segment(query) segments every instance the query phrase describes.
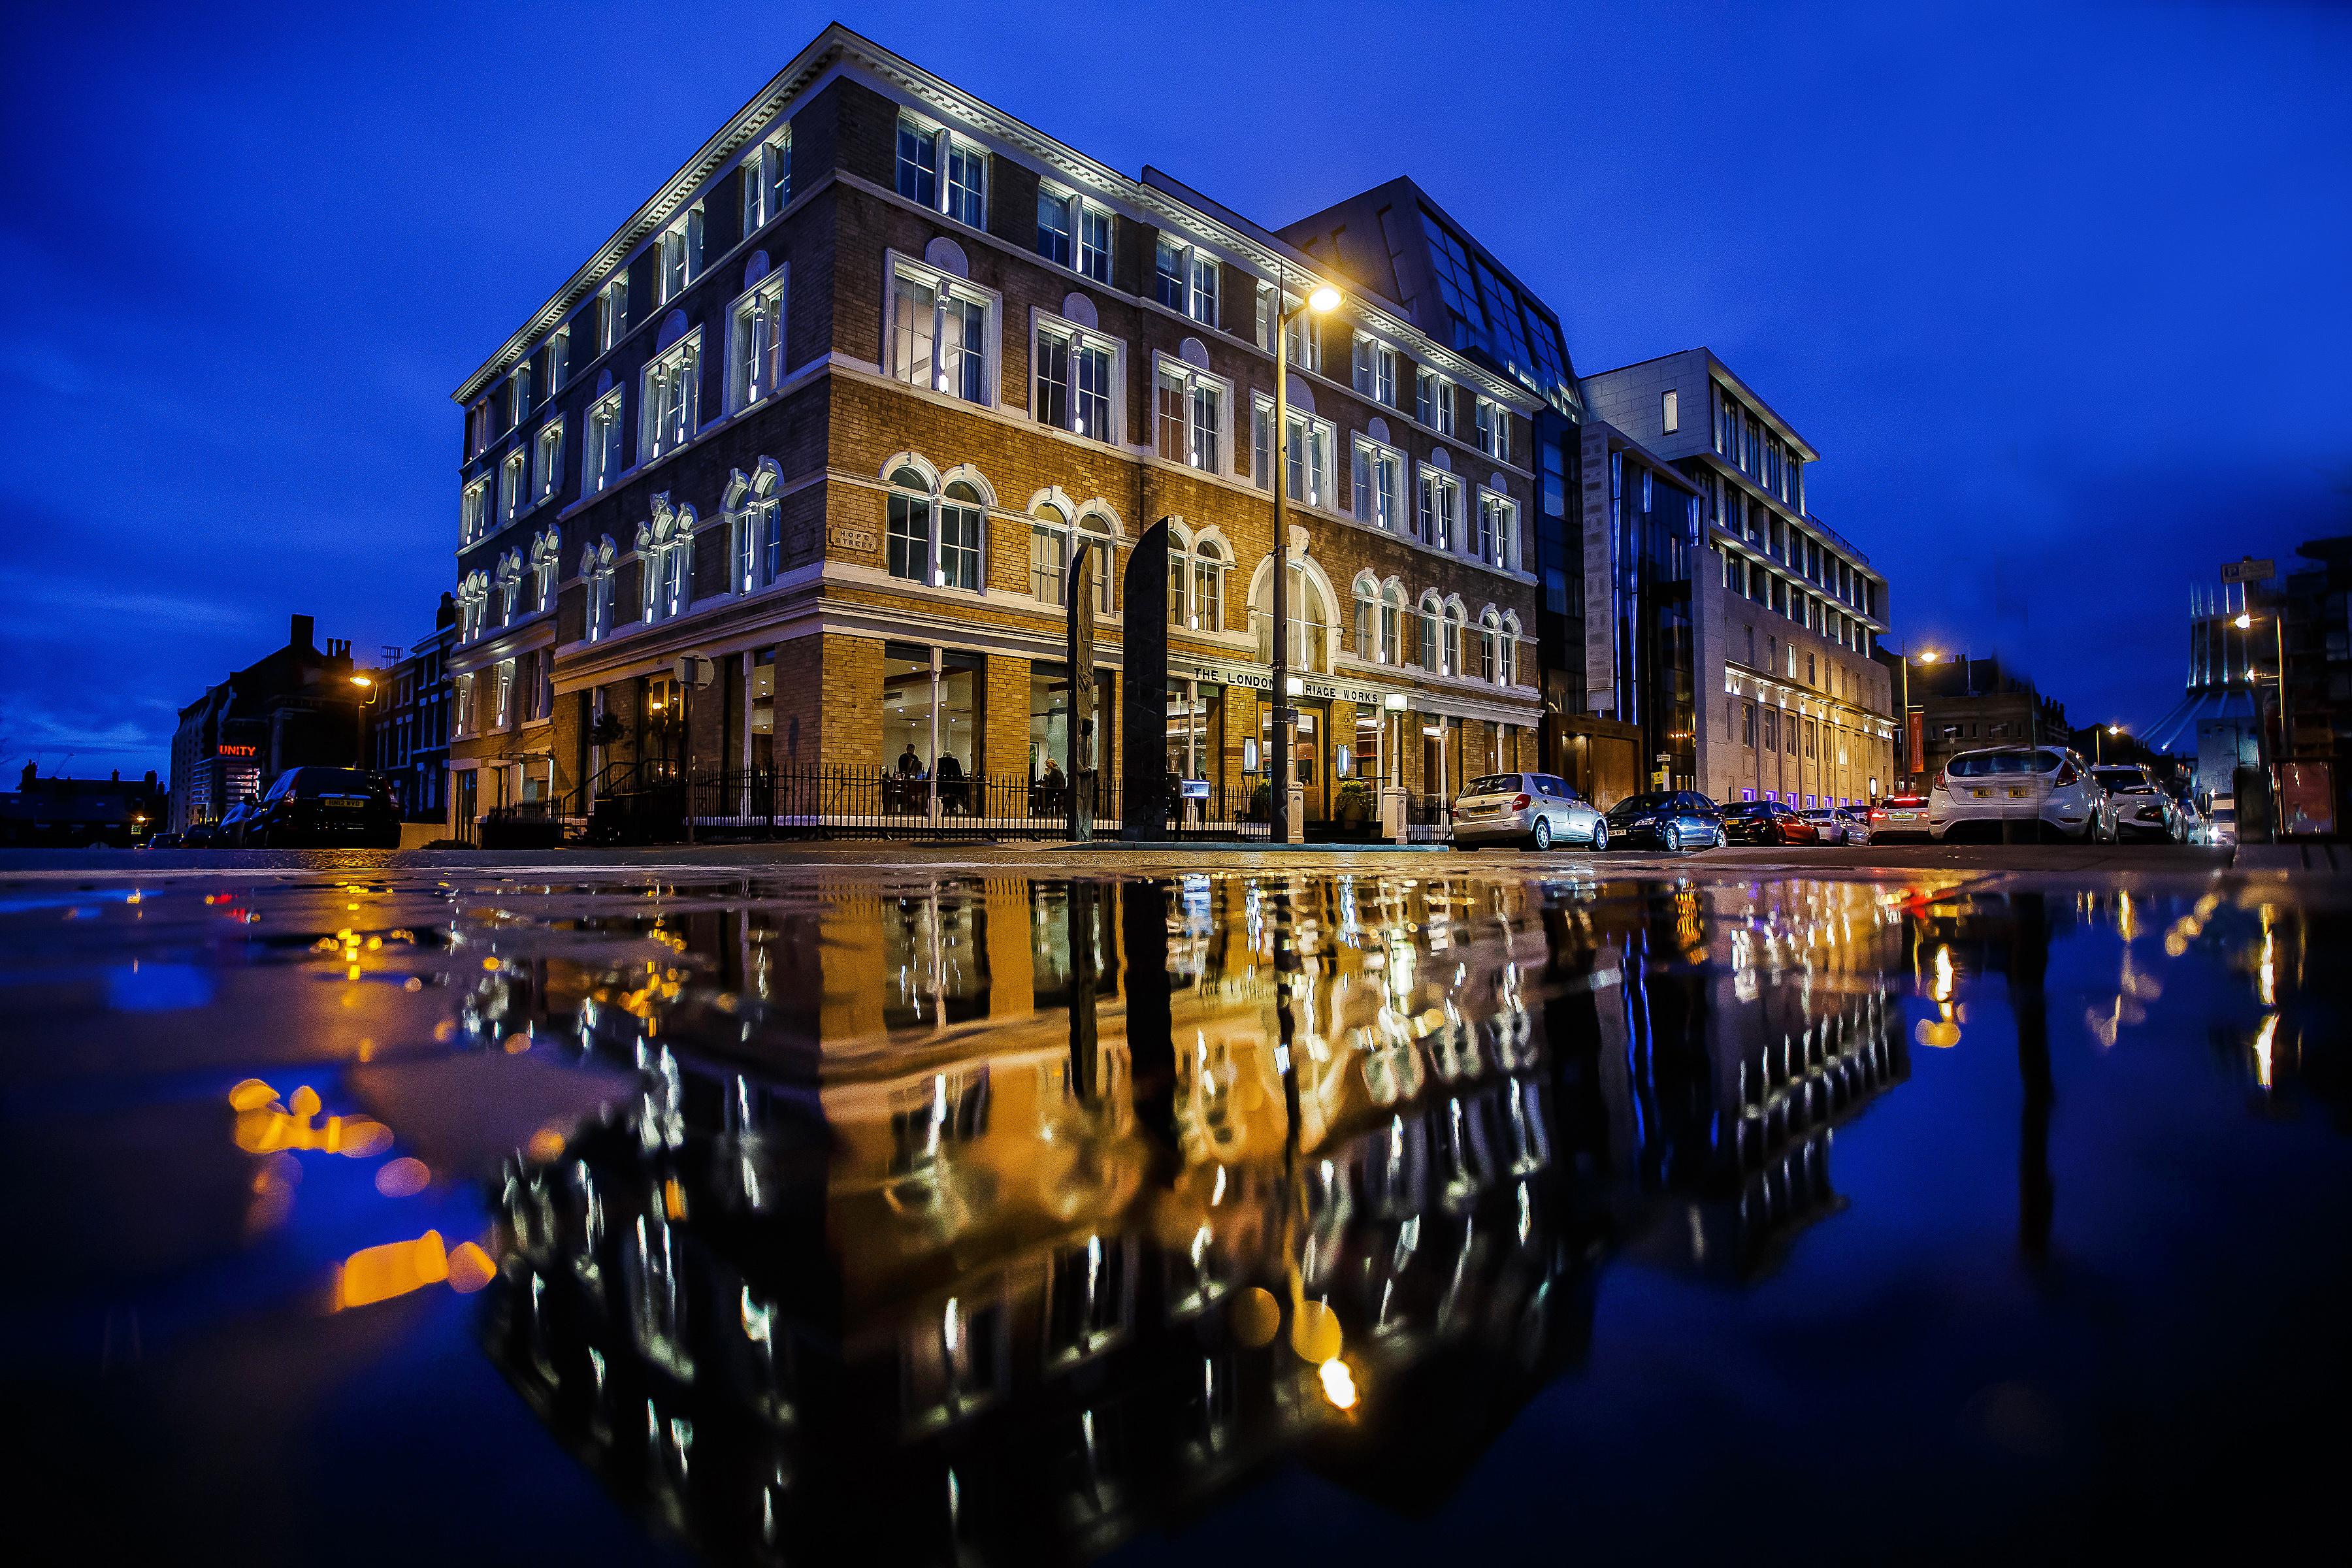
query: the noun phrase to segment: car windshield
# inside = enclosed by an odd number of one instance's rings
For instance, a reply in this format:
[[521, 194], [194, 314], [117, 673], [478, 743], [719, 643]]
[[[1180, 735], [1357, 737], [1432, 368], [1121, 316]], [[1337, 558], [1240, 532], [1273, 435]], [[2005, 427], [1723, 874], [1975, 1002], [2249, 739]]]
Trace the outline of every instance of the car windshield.
[[1521, 775], [1514, 773], [1483, 776], [1471, 780], [1465, 793], [1471, 795], [1520, 792], [1522, 788]]
[[2048, 750], [2021, 750], [1968, 753], [1953, 758], [1946, 770], [1953, 777], [1981, 777], [2041, 773], [2053, 771], [2061, 764], [2058, 753]]
[[2154, 788], [2143, 773], [2137, 768], [2103, 768], [2095, 770], [2095, 775], [2104, 786], [2112, 791], [2150, 792]]
[[1644, 813], [1673, 809], [1676, 804], [1676, 796], [1671, 793], [1650, 792], [1629, 796], [1616, 804], [1612, 809], [1610, 815], [1629, 816]]
[[1772, 810], [1772, 804], [1766, 802], [1744, 802], [1728, 805], [1724, 808], [1724, 815], [1744, 816], [1769, 816]]
[[371, 775], [355, 770], [322, 767], [304, 767], [294, 771], [292, 791], [304, 795], [367, 795], [373, 792], [374, 785]]

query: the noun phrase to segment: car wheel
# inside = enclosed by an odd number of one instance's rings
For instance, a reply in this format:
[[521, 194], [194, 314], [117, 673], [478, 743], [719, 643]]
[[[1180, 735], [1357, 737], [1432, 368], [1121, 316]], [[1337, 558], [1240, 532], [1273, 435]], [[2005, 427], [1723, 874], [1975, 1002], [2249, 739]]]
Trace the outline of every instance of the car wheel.
[[1548, 817], [1538, 816], [1531, 837], [1532, 847], [1539, 851], [1549, 850], [1552, 844], [1551, 828]]
[[1682, 834], [1678, 824], [1670, 824], [1663, 835], [1664, 847], [1669, 853], [1680, 853], [1683, 847]]
[[1609, 833], [1605, 819], [1596, 817], [1589, 839], [1590, 847], [1595, 851], [1604, 850], [1608, 846]]

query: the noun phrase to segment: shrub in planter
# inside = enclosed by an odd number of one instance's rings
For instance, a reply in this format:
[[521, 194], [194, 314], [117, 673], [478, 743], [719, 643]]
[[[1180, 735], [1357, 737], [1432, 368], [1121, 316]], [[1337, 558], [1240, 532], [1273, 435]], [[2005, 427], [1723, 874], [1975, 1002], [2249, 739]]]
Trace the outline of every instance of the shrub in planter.
[[1263, 782], [1255, 787], [1250, 796], [1247, 810], [1247, 820], [1255, 822], [1270, 820], [1270, 786]]
[[1351, 825], [1361, 825], [1373, 816], [1374, 803], [1370, 786], [1363, 780], [1352, 779], [1342, 783], [1337, 793], [1334, 803], [1335, 816], [1341, 822]]

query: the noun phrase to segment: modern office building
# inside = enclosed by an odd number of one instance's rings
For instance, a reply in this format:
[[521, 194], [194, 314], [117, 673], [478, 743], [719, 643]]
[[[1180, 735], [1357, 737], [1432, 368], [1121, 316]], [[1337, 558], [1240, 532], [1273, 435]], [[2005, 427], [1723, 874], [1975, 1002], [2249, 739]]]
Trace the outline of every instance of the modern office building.
[[[1864, 802], [1892, 787], [1895, 721], [1889, 673], [1873, 656], [1888, 622], [1887, 584], [1862, 552], [1807, 509], [1806, 482], [1816, 449], [1708, 349], [1696, 348], [1584, 377], [1581, 481], [1571, 545], [1582, 606], [1581, 681], [1588, 710], [1640, 726], [1650, 787], [1694, 787], [1719, 800], [1776, 798], [1801, 807]], [[1676, 469], [1686, 484], [1661, 484], [1662, 468]]]
[[316, 642], [312, 616], [294, 615], [288, 645], [207, 689], [202, 697], [181, 710], [173, 745], [169, 802], [172, 830], [218, 820], [236, 802], [258, 795], [280, 771], [302, 764], [352, 766], [361, 761], [360, 710], [367, 692], [352, 682], [355, 671], [348, 638]]
[[[1533, 416], [1570, 392], [1560, 345], [1494, 348], [1539, 316], [1523, 291], [1480, 343], [1427, 330], [1421, 287], [1411, 303], [1160, 174], [1123, 174], [843, 27], [830, 26], [707, 142], [463, 384], [450, 800], [453, 820], [543, 796], [568, 815], [648, 776], [732, 777], [752, 797], [781, 772], [822, 767], [1028, 785], [1058, 749], [1069, 697], [1063, 628], [1071, 593], [1094, 606], [1101, 677], [1122, 663], [1118, 617], [1135, 539], [1171, 520], [1168, 768], [1247, 797], [1268, 767], [1275, 322], [1328, 282], [1344, 303], [1292, 326], [1286, 562], [1299, 779], [1310, 825], [1335, 816], [1352, 780], [1449, 794], [1465, 774], [1532, 762], [1541, 704], [1526, 644], [1535, 619]], [[1103, 765], [1116, 774], [1123, 724], [1109, 712]], [[1100, 547], [1082, 581], [1070, 569], [1080, 542]]]

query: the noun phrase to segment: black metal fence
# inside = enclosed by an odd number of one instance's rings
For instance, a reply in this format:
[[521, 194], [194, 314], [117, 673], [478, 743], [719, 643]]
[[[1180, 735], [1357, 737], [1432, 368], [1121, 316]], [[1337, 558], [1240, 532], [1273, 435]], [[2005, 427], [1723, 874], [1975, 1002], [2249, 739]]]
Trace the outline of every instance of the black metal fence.
[[[725, 770], [678, 779], [621, 778], [584, 810], [573, 809], [592, 841], [613, 843], [675, 842], [690, 836], [698, 839], [805, 837], [938, 839], [1066, 838], [1072, 789], [1067, 781], [1016, 775], [908, 776], [869, 767]], [[1269, 832], [1267, 790], [1261, 784], [1191, 786], [1173, 780], [1162, 829], [1167, 837], [1192, 839], [1265, 838]], [[1117, 779], [1097, 778], [1094, 815], [1097, 837], [1116, 837], [1121, 826], [1120, 789]]]

